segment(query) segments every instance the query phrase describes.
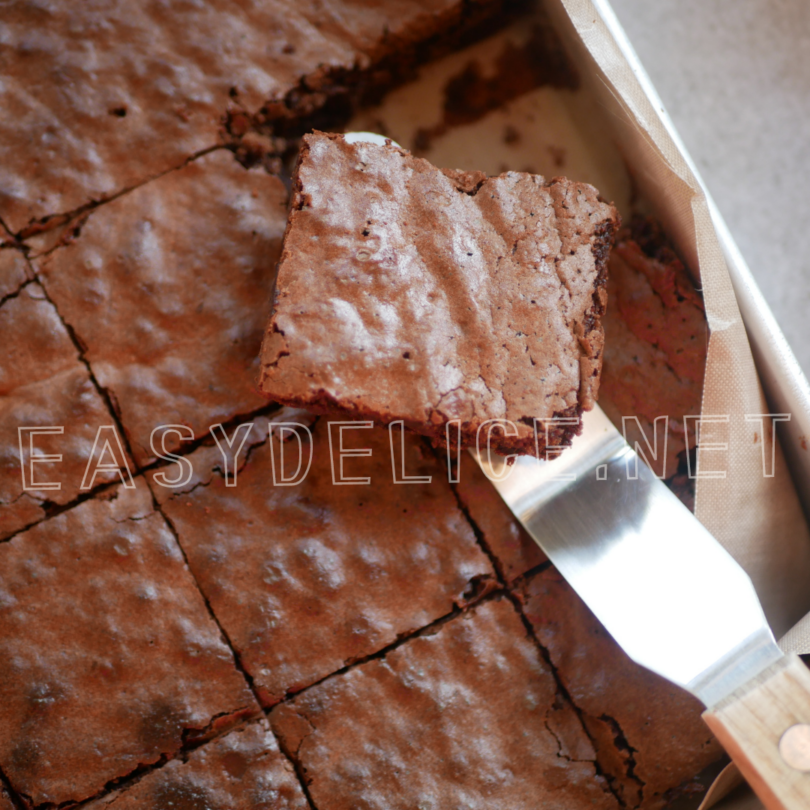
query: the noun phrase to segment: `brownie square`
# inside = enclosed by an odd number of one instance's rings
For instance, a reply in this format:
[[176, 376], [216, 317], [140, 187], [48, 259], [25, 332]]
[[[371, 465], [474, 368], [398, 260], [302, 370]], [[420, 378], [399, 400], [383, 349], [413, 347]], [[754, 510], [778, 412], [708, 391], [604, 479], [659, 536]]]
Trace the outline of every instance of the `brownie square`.
[[32, 805], [78, 802], [95, 795], [109, 782], [177, 752], [186, 738], [203, 737], [259, 709], [187, 569], [180, 550], [161, 515], [155, 512], [146, 483], [139, 478], [134, 489], [119, 488], [104, 498], [91, 499], [19, 535], [0, 546], [0, 768], [15, 790]]
[[627, 807], [657, 810], [666, 806], [680, 788], [689, 791], [697, 786], [689, 783], [699, 772], [722, 757], [723, 751], [701, 718], [703, 706], [690, 694], [633, 662], [614, 641], [586, 606], [555, 569], [549, 569], [521, 584], [519, 594], [539, 642], [546, 649], [564, 687], [579, 710], [597, 747], [597, 756], [603, 770], [611, 779], [614, 789]]
[[[408, 436], [404, 444], [408, 474], [433, 476], [432, 484], [393, 484], [389, 438], [384, 429], [353, 430], [345, 445], [372, 449], [372, 457], [345, 459], [345, 474], [370, 477], [371, 485], [334, 485], [327, 424], [320, 419], [313, 429], [311, 469], [298, 486], [274, 486], [270, 441], [254, 447], [231, 488], [216, 469], [224, 464], [217, 448], [202, 448], [188, 457], [195, 471], [184, 492], [154, 485], [155, 493], [176, 530], [195, 577], [251, 678], [263, 702], [268, 706], [356, 660], [369, 655], [445, 615], [494, 584], [494, 574], [456, 503], [439, 465], [416, 437]], [[286, 474], [292, 475], [297, 465], [297, 443], [293, 440], [283, 448]], [[281, 472], [279, 439], [273, 437], [275, 458]], [[304, 453], [311, 447], [304, 434]]]
[[553, 807], [557, 810], [617, 808], [617, 802], [597, 776], [593, 761], [593, 749], [571, 707], [557, 692], [554, 680], [511, 603], [503, 599], [484, 603], [384, 655], [327, 680], [271, 711], [270, 718], [286, 749], [294, 753], [318, 810], [361, 808], [397, 809], [462, 807], [480, 809]]
[[[598, 389], [603, 337], [599, 319], [604, 310], [606, 259], [619, 216], [590, 185], [514, 172], [495, 177], [441, 170], [395, 146], [346, 142], [342, 136], [317, 133], [305, 137], [294, 181], [294, 192], [279, 270], [274, 307], [262, 350], [261, 390], [270, 398], [286, 404], [387, 422], [398, 421], [442, 444], [448, 422], [459, 419], [461, 444], [474, 444], [479, 429], [492, 418], [512, 421], [516, 435], [494, 430], [492, 445], [499, 452], [537, 453], [545, 450], [546, 432], [539, 429], [536, 443], [533, 419], [573, 418], [592, 406]], [[551, 445], [564, 444], [579, 428], [558, 422], [548, 430]]]
[[[286, 193], [280, 180], [260, 170], [247, 171], [226, 151], [215, 151], [92, 212], [79, 237], [36, 262], [37, 271], [63, 317], [87, 348], [86, 356], [100, 384], [111, 392], [139, 466], [155, 458], [149, 442], [153, 429], [164, 424], [186, 425], [195, 437], [206, 434], [209, 426], [255, 410], [266, 403], [255, 390], [260, 342], [286, 216]], [[171, 436], [166, 447], [175, 448], [178, 442]]]
[[148, 773], [133, 785], [110, 793], [86, 806], [87, 810], [101, 810], [113, 806], [118, 810], [306, 810], [308, 804], [290, 764], [279, 751], [274, 736], [266, 721], [260, 721], [234, 731], [193, 751], [184, 759], [173, 760], [160, 769]]
[[[50, 505], [65, 505], [78, 497], [88, 463], [92, 461], [92, 469], [101, 459], [103, 445], [93, 448], [99, 427], [114, 425], [114, 420], [92, 382], [89, 374], [56, 311], [38, 284], [30, 283], [0, 305], [0, 332], [4, 337], [3, 361], [0, 365], [0, 520], [0, 540], [44, 518]], [[33, 434], [24, 430], [21, 443], [20, 428], [62, 428], [62, 434]], [[115, 472], [101, 470], [94, 480], [96, 486], [119, 478]], [[48, 461], [42, 456], [62, 456], [61, 461]], [[31, 475], [32, 455], [41, 459], [33, 462], [33, 480]], [[127, 456], [122, 452], [116, 456], [121, 462]], [[42, 484], [57, 484], [58, 490]], [[113, 461], [106, 455], [104, 462]]]

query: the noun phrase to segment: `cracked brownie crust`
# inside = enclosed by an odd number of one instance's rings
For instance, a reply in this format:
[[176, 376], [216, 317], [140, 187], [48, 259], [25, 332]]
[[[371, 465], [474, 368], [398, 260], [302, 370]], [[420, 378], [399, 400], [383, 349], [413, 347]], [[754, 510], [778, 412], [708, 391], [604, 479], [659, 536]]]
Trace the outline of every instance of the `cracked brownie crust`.
[[124, 791], [112, 793], [86, 806], [86, 810], [190, 810], [307, 810], [308, 804], [291, 766], [279, 751], [274, 737], [266, 721], [260, 721], [233, 732], [191, 753], [185, 758], [171, 761], [164, 767], [147, 775]]
[[[25, 0], [8, 5], [4, 13], [4, 80], [0, 93], [0, 106], [6, 113], [0, 121], [0, 215], [13, 232], [29, 235], [60, 221], [62, 214], [93, 204], [178, 166], [193, 155], [227, 140], [238, 140], [257, 123], [271, 134], [279, 122], [313, 114], [339, 95], [347, 100], [366, 83], [388, 85], [402, 63], [410, 66], [424, 59], [426, 47], [446, 47], [448, 38], [485, 18], [491, 20], [504, 4], [495, 0], [399, 0], [379, 4], [354, 0], [307, 3], [278, 0], [267, 2], [148, 3], [135, 5], [119, 0], [100, 0], [92, 3]], [[246, 122], [222, 132], [222, 120], [227, 112], [230, 122], [243, 118]], [[275, 149], [267, 137], [258, 152]]]
[[[403, 420], [408, 427], [442, 444], [448, 421], [460, 420], [462, 445], [475, 444], [478, 429], [490, 419], [507, 419], [516, 425], [516, 437], [495, 430], [491, 443], [498, 452], [542, 453], [547, 435], [539, 429], [536, 443], [533, 419], [573, 418], [594, 405], [601, 367], [607, 255], [619, 220], [614, 208], [600, 201], [594, 188], [586, 184], [513, 172], [496, 177], [441, 170], [393, 145], [349, 144], [340, 136], [317, 133], [305, 137], [294, 182], [294, 193], [280, 264], [273, 312], [263, 346], [260, 388], [268, 397], [286, 404], [388, 422]], [[549, 444], [564, 445], [578, 427], [560, 424], [549, 429]]]
[[139, 465], [155, 458], [149, 443], [152, 430], [161, 425], [178, 424], [190, 427], [195, 438], [206, 433], [210, 425], [256, 410], [266, 403], [254, 389], [260, 343], [286, 216], [286, 192], [279, 178], [241, 167], [230, 152], [222, 150], [204, 157], [92, 212], [75, 240], [37, 261], [34, 266], [65, 321], [76, 331], [100, 385], [110, 392]]
[[[50, 507], [67, 504], [83, 494], [79, 489], [88, 463], [100, 461], [101, 449], [93, 451], [97, 428], [114, 423], [58, 314], [39, 284], [31, 282], [0, 306], [0, 334], [8, 337], [0, 370], [0, 540], [46, 517]], [[21, 447], [20, 427], [63, 428], [62, 434], [40, 435], [23, 434]], [[100, 471], [95, 485], [118, 479], [115, 473]], [[39, 485], [53, 483], [61, 486], [56, 491]], [[24, 466], [27, 486], [24, 490], [21, 470]], [[40, 461], [33, 464], [33, 481], [31, 460], [39, 454]], [[45, 454], [54, 460], [46, 462]]]
[[723, 756], [723, 750], [701, 719], [702, 705], [687, 692], [633, 663], [554, 568], [548, 569], [523, 582], [517, 592], [540, 643], [546, 649], [564, 687], [580, 711], [596, 747], [598, 758], [616, 793], [627, 807], [662, 810], [678, 792], [699, 792], [700, 788], [691, 781], [696, 774]]
[[14, 294], [24, 283], [29, 277], [26, 261], [23, 253], [17, 249], [6, 247], [0, 247], [0, 304], [7, 297]]
[[187, 570], [179, 549], [160, 514], [154, 512], [148, 489], [141, 478], [134, 491], [120, 488], [104, 498], [92, 499], [0, 545], [0, 768], [17, 792], [34, 805], [85, 800], [99, 793], [106, 783], [177, 752], [188, 736], [203, 736], [259, 710]]
[[318, 810], [443, 808], [462, 807], [478, 810], [553, 807], [558, 810], [608, 810], [619, 806], [595, 772], [593, 749], [569, 704], [557, 694], [555, 682], [510, 601], [497, 599], [476, 607], [388, 654], [320, 684], [271, 712], [270, 721], [303, 773]]
[[[232, 642], [263, 703], [269, 705], [360, 658], [367, 656], [446, 614], [494, 584], [494, 574], [456, 503], [440, 467], [415, 436], [405, 437], [405, 465], [410, 475], [434, 476], [431, 484], [397, 485], [392, 482], [389, 438], [384, 430], [352, 430], [348, 446], [370, 448], [372, 457], [344, 460], [346, 474], [370, 476], [372, 486], [341, 486], [332, 484], [332, 463], [326, 424], [321, 419], [313, 429], [313, 463], [304, 483], [293, 487], [272, 487], [271, 448], [268, 441], [251, 451], [249, 461], [238, 474], [237, 488], [229, 488], [213, 468], [222, 462], [216, 451], [205, 448], [190, 456], [196, 472], [188, 494], [155, 487], [163, 509], [175, 527], [197, 581]], [[292, 475], [297, 467], [297, 442], [293, 440], [283, 448], [287, 475]], [[280, 462], [281, 448], [274, 437], [276, 463]], [[306, 454], [311, 446], [305, 435], [303, 449]]]

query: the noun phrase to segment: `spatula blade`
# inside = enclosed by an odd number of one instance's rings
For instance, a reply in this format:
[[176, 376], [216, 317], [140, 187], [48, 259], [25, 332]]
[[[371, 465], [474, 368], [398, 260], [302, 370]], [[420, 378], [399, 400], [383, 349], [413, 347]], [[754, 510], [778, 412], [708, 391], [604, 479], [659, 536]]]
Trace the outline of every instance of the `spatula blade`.
[[562, 574], [632, 659], [692, 692], [710, 707], [781, 657], [751, 581], [747, 574], [668, 488], [641, 460], [599, 408], [583, 415], [583, 433], [556, 460], [542, 461], [523, 455], [511, 467], [493, 453], [488, 459], [485, 447], [474, 456], [512, 511]]

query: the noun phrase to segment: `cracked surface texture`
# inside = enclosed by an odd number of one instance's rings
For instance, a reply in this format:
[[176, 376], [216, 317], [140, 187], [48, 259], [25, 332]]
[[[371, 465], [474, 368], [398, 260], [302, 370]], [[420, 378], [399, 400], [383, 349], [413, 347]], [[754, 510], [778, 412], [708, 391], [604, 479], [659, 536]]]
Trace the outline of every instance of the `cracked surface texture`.
[[86, 355], [100, 384], [111, 392], [139, 465], [154, 457], [150, 444], [151, 431], [160, 425], [177, 424], [189, 426], [196, 437], [205, 433], [209, 426], [261, 407], [265, 402], [255, 390], [259, 348], [286, 215], [286, 193], [280, 180], [260, 170], [245, 171], [228, 151], [217, 151], [93, 211], [76, 240], [36, 262], [38, 272], [61, 314], [87, 347]]
[[0, 545], [0, 768], [17, 791], [34, 804], [79, 801], [95, 796], [108, 782], [177, 752], [187, 735], [203, 735], [258, 709], [187, 570], [179, 549], [161, 516], [153, 511], [150, 493], [141, 478], [135, 490], [117, 489], [109, 497], [92, 499]]
[[[444, 440], [446, 422], [460, 419], [463, 444], [475, 443], [477, 429], [489, 419], [510, 419], [517, 427], [516, 438], [493, 433], [493, 447], [503, 452], [535, 452], [532, 418], [570, 417], [592, 407], [598, 388], [604, 334], [598, 320], [605, 308], [604, 263], [619, 218], [612, 206], [600, 202], [593, 186], [514, 172], [488, 178], [482, 174], [443, 171], [397, 147], [346, 143], [341, 136], [318, 133], [305, 136], [294, 183], [294, 196], [280, 264], [273, 312], [263, 346], [261, 388], [268, 397], [287, 404], [344, 412], [387, 422], [402, 420], [415, 431]], [[576, 428], [568, 426], [551, 431], [551, 444], [561, 444]], [[546, 442], [540, 430], [540, 451]]]
[[[679, 455], [687, 448], [683, 416], [700, 414], [708, 336], [708, 332], [702, 300], [683, 265], [671, 251], [661, 246], [662, 236], [657, 234], [652, 245], [643, 246], [631, 237], [634, 229], [624, 229], [611, 254], [608, 284], [609, 307], [604, 320], [606, 338], [600, 404], [611, 419], [621, 427], [623, 415], [636, 417], [652, 443], [654, 419], [669, 415], [665, 475], [668, 479], [678, 471]], [[646, 445], [635, 426], [628, 429], [628, 439]], [[648, 229], [655, 226], [647, 221]]]
[[[255, 448], [238, 476], [236, 488], [226, 487], [223, 477], [211, 469], [222, 461], [217, 450], [205, 448], [189, 457], [196, 470], [188, 493], [173, 494], [169, 488], [154, 488], [164, 511], [173, 523], [196, 578], [264, 702], [269, 705], [357, 659], [370, 654], [446, 614], [495, 578], [431, 453], [425, 453], [420, 440], [410, 435], [405, 438], [407, 474], [433, 476], [432, 484], [394, 485], [387, 430], [348, 430], [344, 446], [371, 448], [371, 458], [345, 458], [345, 475], [370, 476], [372, 486], [333, 486], [330, 447], [324, 419], [313, 427], [313, 464], [305, 481], [297, 486], [273, 487], [270, 442]], [[297, 443], [284, 444], [285, 471], [290, 476], [297, 466]], [[280, 472], [280, 448], [273, 438]], [[304, 437], [305, 454], [311, 443]]]
[[173, 760], [160, 769], [149, 774], [130, 787], [110, 794], [86, 806], [88, 810], [153, 810], [307, 810], [308, 805], [291, 766], [279, 751], [274, 737], [266, 721], [260, 721], [230, 733], [189, 754], [186, 760]]
[[328, 0], [315, 6], [289, 0], [191, 3], [127, 3], [122, 0], [96, 0], [87, 3], [26, 0], [6, 5], [4, 13], [4, 80], [0, 93], [0, 106], [6, 113], [0, 123], [0, 216], [15, 233], [34, 220], [65, 212], [120, 191], [178, 165], [194, 153], [218, 143], [222, 116], [228, 109], [255, 112], [280, 106], [287, 114], [302, 104], [305, 111], [324, 105], [334, 87], [354, 71], [368, 70], [379, 59], [447, 30], [460, 20], [463, 4], [457, 0], [401, 0], [374, 5], [358, 0]]
[[721, 758], [724, 752], [701, 719], [703, 707], [694, 697], [631, 661], [569, 586], [553, 568], [535, 576], [521, 586], [520, 597], [540, 643], [547, 649], [561, 681], [576, 706], [583, 712], [586, 726], [597, 747], [597, 755], [605, 773], [614, 780], [614, 788], [628, 807], [661, 810], [671, 797], [668, 792], [689, 781], [704, 768]]
[[[9, 338], [4, 347], [3, 361], [0, 365], [0, 540], [46, 516], [43, 502], [65, 504], [77, 498], [87, 463], [101, 460], [102, 448], [92, 449], [99, 426], [114, 424], [111, 416], [93, 384], [87, 369], [79, 360], [77, 351], [56, 311], [38, 284], [30, 283], [0, 306], [0, 334]], [[19, 427], [63, 427], [61, 435], [38, 435], [24, 439], [21, 459]], [[30, 479], [31, 441], [37, 455], [61, 455], [61, 461], [34, 462], [35, 480]], [[116, 473], [100, 471], [95, 484], [118, 479]], [[60, 490], [48, 490], [35, 486], [36, 482], [59, 483]], [[23, 490], [21, 466], [26, 465], [28, 491]]]
[[0, 248], [0, 300], [12, 294], [19, 289], [28, 277], [26, 261], [23, 254], [18, 250], [11, 248]]
[[[372, 486], [333, 486], [326, 421], [300, 411], [272, 411], [258, 391], [259, 353], [287, 219], [287, 193], [277, 172], [301, 132], [318, 123], [338, 128], [352, 103], [401, 79], [413, 64], [457, 41], [458, 30], [516, 5], [512, 0], [241, 0], [237, 3], [18, 0], [3, 7], [0, 147], [0, 487], [0, 810], [70, 807], [179, 810], [329, 810], [338, 808], [618, 810], [617, 798], [656, 810], [670, 790], [719, 755], [695, 720], [695, 708], [626, 661], [564, 584], [536, 568], [545, 561], [465, 452], [456, 493], [422, 438], [405, 436], [406, 473], [433, 475], [431, 485], [393, 485], [389, 437], [383, 429], [348, 431], [343, 443], [374, 455], [344, 459], [346, 474], [371, 476]], [[354, 394], [363, 384], [382, 406], [394, 395], [408, 401], [403, 418], [414, 428], [457, 415], [474, 426], [481, 415], [522, 415], [528, 397], [568, 413], [595, 395], [602, 340], [597, 316], [604, 302], [588, 240], [600, 240], [589, 214], [608, 210], [585, 185], [435, 169], [391, 149], [377, 190], [365, 147], [317, 169], [293, 218], [311, 216], [319, 199], [334, 212], [307, 232], [299, 293], [338, 315], [303, 353], [278, 357], [285, 363], [309, 355], [314, 379], [330, 374]], [[703, 355], [692, 349], [705, 319], [682, 272], [656, 239], [630, 228], [614, 259], [602, 399], [649, 419], [651, 404], [699, 411]], [[169, 463], [137, 477], [134, 491], [110, 485], [83, 502], [79, 488], [97, 427], [120, 423], [137, 466], [155, 462], [149, 434], [161, 424], [184, 425], [200, 444], [186, 458], [192, 478], [175, 491], [158, 484], [178, 471]], [[448, 87], [443, 124], [482, 113], [561, 67], [557, 45], [540, 32], [519, 53], [503, 50], [495, 76], [472, 60]], [[314, 429], [314, 461], [305, 485], [274, 487], [268, 425], [296, 420]], [[18, 425], [62, 425], [64, 435], [36, 437], [39, 451], [64, 457], [36, 468], [42, 479], [60, 481], [59, 491], [21, 492]], [[235, 423], [251, 412], [254, 424], [237, 458], [202, 440], [213, 423]], [[535, 281], [567, 310], [538, 317], [518, 263], [536, 264]], [[347, 256], [318, 268], [311, 238], [337, 232]], [[525, 390], [519, 381], [551, 346], [549, 389]], [[457, 327], [474, 330], [467, 368], [451, 363]], [[505, 586], [517, 593], [559, 672], [551, 672], [545, 658]], [[312, 311], [292, 310], [286, 337], [306, 336]], [[538, 200], [551, 219], [541, 235], [526, 226]], [[475, 222], [477, 252], [467, 250], [463, 219]], [[286, 472], [297, 466], [295, 439], [284, 444]], [[501, 262], [490, 284], [483, 259], [487, 252]], [[238, 468], [238, 487], [225, 487], [222, 467]], [[427, 262], [413, 262], [407, 227]], [[414, 406], [415, 398], [435, 394], [431, 412]], [[347, 170], [359, 191], [330, 180]], [[385, 193], [395, 194], [400, 208], [389, 218]], [[465, 271], [469, 289], [455, 283], [449, 270]], [[170, 433], [165, 449], [190, 448]], [[455, 380], [464, 371], [474, 380], [468, 391]], [[376, 362], [357, 363], [358, 343]], [[435, 306], [422, 310], [417, 299], [430, 293]], [[402, 285], [384, 283], [392, 267]]]
[[553, 807], [557, 810], [597, 810], [618, 807], [614, 798], [602, 788], [592, 762], [593, 750], [572, 709], [556, 694], [556, 685], [510, 602], [491, 600], [441, 625], [432, 634], [421, 636], [379, 658], [328, 680], [272, 711], [270, 717], [275, 729], [300, 765], [318, 810], [365, 808], [395, 809], [464, 807], [474, 809]]
[[459, 481], [455, 486], [460, 502], [481, 534], [484, 544], [497, 559], [505, 582], [510, 583], [529, 570], [547, 561], [546, 555], [515, 518], [492, 484], [486, 477], [477, 463], [468, 453], [461, 453]]

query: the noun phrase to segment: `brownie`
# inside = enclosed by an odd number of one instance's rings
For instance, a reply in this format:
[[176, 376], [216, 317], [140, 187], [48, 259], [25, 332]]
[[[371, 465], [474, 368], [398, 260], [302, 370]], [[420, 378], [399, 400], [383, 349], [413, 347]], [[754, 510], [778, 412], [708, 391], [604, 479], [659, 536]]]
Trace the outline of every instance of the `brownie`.
[[546, 555], [514, 516], [490, 481], [486, 477], [477, 463], [469, 454], [463, 453], [460, 457], [460, 468], [455, 489], [460, 502], [479, 534], [484, 545], [494, 557], [505, 581], [509, 583], [533, 568], [547, 562]]
[[701, 719], [702, 705], [687, 692], [632, 662], [555, 569], [547, 569], [522, 584], [518, 592], [540, 644], [546, 649], [563, 685], [583, 716], [587, 728], [596, 745], [598, 760], [626, 807], [654, 810], [664, 807], [679, 789], [687, 793], [696, 788], [692, 780], [701, 770], [721, 758], [724, 752]]
[[[270, 442], [252, 448], [233, 488], [214, 468], [223, 464], [217, 448], [201, 448], [189, 457], [195, 471], [184, 492], [154, 486], [163, 510], [175, 527], [195, 578], [229, 637], [263, 702], [268, 706], [356, 660], [369, 655], [441, 617], [479, 594], [494, 582], [494, 574], [456, 503], [439, 465], [417, 438], [409, 435], [404, 442], [407, 474], [434, 476], [430, 484], [393, 484], [388, 431], [377, 429], [350, 430], [344, 438], [345, 446], [371, 448], [372, 457], [344, 459], [345, 475], [369, 476], [371, 485], [333, 485], [328, 426], [320, 419], [312, 430], [312, 465], [304, 481], [296, 486], [274, 486]], [[293, 440], [284, 447], [285, 471], [292, 476], [297, 464], [297, 443]], [[276, 463], [280, 463], [281, 447], [274, 437]], [[304, 435], [304, 453], [311, 447]]]
[[[335, 411], [388, 423], [398, 421], [441, 444], [450, 420], [460, 420], [461, 444], [475, 444], [478, 429], [491, 419], [509, 419], [517, 435], [494, 431], [492, 445], [498, 452], [543, 453], [547, 432], [539, 429], [536, 443], [533, 419], [573, 418], [592, 407], [598, 390], [603, 334], [599, 319], [604, 309], [606, 260], [619, 216], [591, 186], [556, 177], [548, 183], [540, 176], [511, 172], [496, 177], [441, 170], [395, 146], [345, 142], [342, 136], [317, 133], [305, 137], [293, 183], [294, 191], [279, 269], [273, 312], [262, 349], [261, 390], [272, 400], [325, 412]], [[565, 444], [579, 427], [558, 422], [548, 429], [551, 445]]]
[[0, 782], [0, 810], [16, 810], [15, 806], [7, 792]]
[[14, 248], [8, 247], [0, 247], [0, 302], [7, 297], [14, 294], [25, 282], [29, 276], [26, 260], [22, 252]]
[[299, 764], [315, 806], [322, 810], [345, 808], [511, 808], [553, 807], [557, 810], [618, 808], [617, 802], [596, 774], [592, 747], [569, 703], [557, 692], [555, 681], [510, 602], [502, 600], [487, 602], [380, 657], [326, 681], [273, 710], [269, 717], [283, 744]]
[[[266, 404], [254, 387], [259, 347], [286, 215], [286, 193], [280, 180], [259, 169], [249, 171], [240, 166], [228, 151], [220, 150], [166, 175], [92, 212], [77, 238], [34, 263], [38, 274], [62, 315], [86, 348], [85, 354], [101, 386], [110, 391], [139, 466], [155, 458], [150, 446], [151, 431], [159, 425], [185, 424], [196, 438], [207, 433], [209, 426], [255, 410]], [[169, 437], [167, 448], [177, 447], [176, 437]]]
[[[45, 517], [51, 507], [67, 504], [78, 497], [88, 463], [101, 461], [103, 445], [93, 448], [100, 426], [115, 424], [57, 312], [37, 283], [28, 283], [15, 295], [0, 305], [0, 332], [4, 337], [3, 361], [0, 365], [0, 516], [0, 540]], [[62, 428], [64, 433], [47, 435], [24, 432], [20, 457], [20, 427], [45, 428]], [[31, 479], [31, 443], [35, 454], [62, 457], [60, 462], [43, 460], [33, 463], [35, 478]], [[95, 481], [96, 486], [119, 478], [113, 471], [99, 471]], [[36, 486], [40, 483], [55, 483], [61, 487], [57, 490]], [[26, 489], [23, 488], [23, 467], [26, 475]]]
[[187, 738], [203, 737], [259, 710], [191, 577], [179, 549], [163, 518], [154, 511], [148, 488], [140, 477], [134, 489], [117, 488], [103, 498], [91, 499], [0, 545], [0, 769], [15, 790], [32, 805], [82, 801], [97, 794], [108, 782], [176, 753]]
[[[267, 1], [234, 6], [223, 2], [133, 5], [122, 0], [52, 3], [24, 0], [9, 7], [4, 15], [4, 76], [0, 105], [7, 113], [0, 122], [0, 216], [13, 232], [25, 235], [60, 223], [62, 214], [110, 197], [182, 164], [188, 158], [225, 140], [237, 142], [254, 123], [263, 122], [271, 133], [278, 130], [277, 122], [306, 117], [339, 101], [348, 104], [347, 90], [367, 80], [385, 85], [399, 62], [417, 63], [431, 43], [497, 14], [503, 4], [495, 0], [399, 0], [395, 3]], [[263, 135], [251, 148], [272, 152], [276, 147]], [[227, 114], [228, 126], [223, 133], [222, 120]]]
[[[611, 254], [608, 287], [610, 305], [604, 320], [606, 339], [600, 405], [621, 430], [623, 416], [636, 416], [651, 444], [654, 436], [653, 424], [657, 417], [669, 415], [666, 462], [661, 458], [653, 466], [669, 480], [678, 474], [686, 448], [684, 416], [700, 414], [708, 338], [708, 331], [702, 299], [682, 263], [667, 245], [654, 220], [638, 218], [632, 228], [623, 229]], [[628, 440], [647, 448], [638, 429], [632, 422], [627, 431]], [[642, 228], [656, 235], [641, 243], [634, 238]]]
[[146, 775], [134, 784], [108, 794], [86, 806], [87, 810], [141, 810], [260, 810], [307, 810], [307, 802], [291, 766], [279, 751], [274, 736], [266, 721], [259, 721], [232, 732], [191, 753], [185, 758], [171, 761], [163, 767]]

